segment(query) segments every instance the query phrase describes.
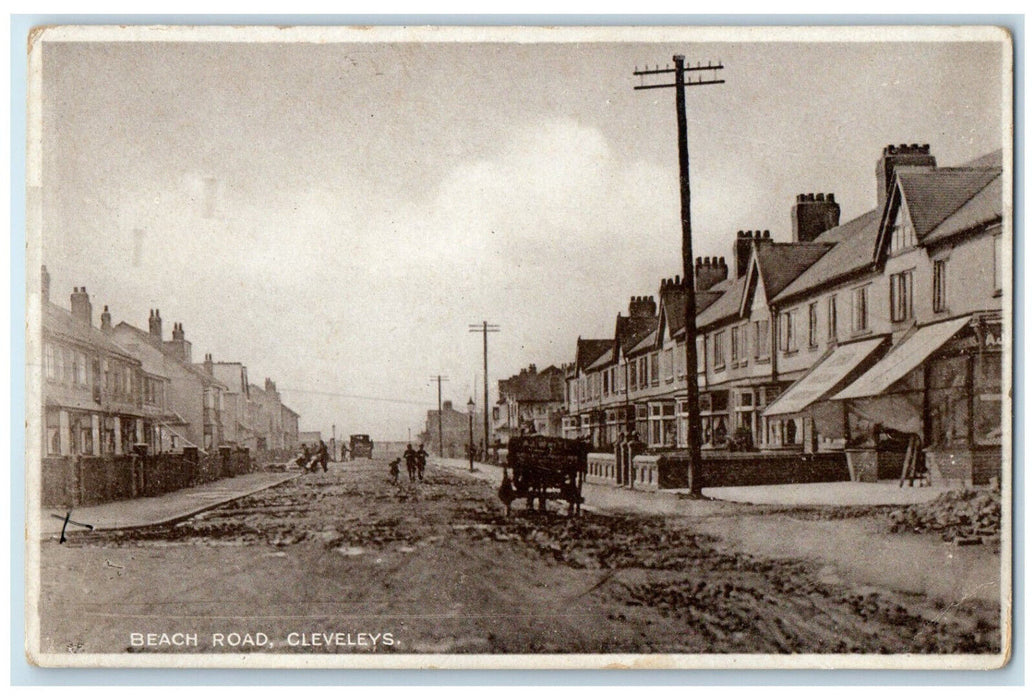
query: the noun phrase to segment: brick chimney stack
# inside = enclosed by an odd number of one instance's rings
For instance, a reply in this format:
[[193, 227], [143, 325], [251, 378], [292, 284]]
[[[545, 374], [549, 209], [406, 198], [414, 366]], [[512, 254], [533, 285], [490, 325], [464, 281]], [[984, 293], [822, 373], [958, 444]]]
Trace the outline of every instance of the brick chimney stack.
[[71, 296], [71, 310], [73, 317], [82, 323], [88, 325], [92, 325], [92, 305], [90, 301], [85, 287], [79, 288], [77, 286]]
[[214, 364], [212, 356], [210, 353], [206, 353], [203, 364], [205, 372], [210, 376], [214, 376]]
[[706, 290], [712, 287], [716, 284], [728, 278], [729, 269], [724, 257], [699, 257], [695, 259], [694, 276], [695, 290], [700, 291]]
[[635, 296], [630, 298], [629, 307], [629, 317], [652, 317], [657, 315], [657, 306], [653, 296]]
[[50, 290], [51, 278], [46, 266], [47, 265], [41, 265], [41, 287], [42, 301], [47, 303], [50, 299]]
[[744, 231], [738, 231], [734, 245], [734, 258], [735, 262], [736, 278], [742, 277], [746, 274], [752, 251], [754, 245], [771, 242], [770, 234], [770, 230], [758, 231], [742, 230]]
[[161, 343], [162, 339], [162, 321], [159, 309], [153, 309], [150, 314], [149, 321], [149, 335], [152, 342], [157, 343]]
[[839, 224], [840, 212], [840, 206], [836, 201], [833, 193], [825, 194], [821, 193], [815, 194], [797, 194], [796, 201], [791, 210], [792, 230], [792, 242], [810, 242], [823, 232], [835, 227]]
[[936, 167], [936, 159], [930, 152], [930, 144], [901, 144], [897, 146], [890, 144], [883, 149], [882, 154], [876, 165], [877, 193], [877, 209], [882, 210], [886, 201], [889, 188], [893, 179], [894, 170], [900, 166], [928, 167], [932, 168]]
[[111, 316], [109, 309], [107, 305], [105, 305], [102, 312], [101, 317], [101, 330], [106, 333], [111, 333], [113, 329], [111, 321]]
[[164, 348], [171, 354], [182, 362], [189, 364], [191, 363], [191, 343], [185, 339], [185, 334], [182, 323], [176, 322], [172, 332], [172, 340], [163, 342]]

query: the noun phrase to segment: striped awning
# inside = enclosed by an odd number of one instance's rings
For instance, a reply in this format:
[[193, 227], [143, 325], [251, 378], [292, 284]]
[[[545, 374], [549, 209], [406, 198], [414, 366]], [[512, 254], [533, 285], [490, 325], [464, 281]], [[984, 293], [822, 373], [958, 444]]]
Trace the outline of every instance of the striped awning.
[[781, 394], [778, 399], [763, 412], [765, 416], [797, 413], [825, 397], [843, 383], [850, 373], [866, 361], [874, 356], [886, 341], [885, 336], [837, 346], [831, 353], [810, 371]]
[[836, 400], [856, 399], [879, 395], [920, 365], [933, 353], [939, 349], [969, 323], [972, 317], [966, 316], [921, 327], [912, 335], [891, 351], [854, 382], [832, 398]]

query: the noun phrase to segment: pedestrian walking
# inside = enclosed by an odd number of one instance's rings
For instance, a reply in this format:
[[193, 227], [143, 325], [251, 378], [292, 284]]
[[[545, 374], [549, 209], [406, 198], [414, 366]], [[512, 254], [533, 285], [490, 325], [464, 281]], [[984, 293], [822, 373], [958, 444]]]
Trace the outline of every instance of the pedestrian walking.
[[328, 472], [329, 452], [327, 444], [321, 439], [319, 443], [318, 453], [319, 463], [322, 468], [324, 473]]
[[417, 468], [417, 453], [412, 448], [412, 444], [408, 444], [404, 453], [404, 458], [406, 462], [407, 470], [410, 482], [415, 481], [416, 470]]
[[394, 484], [398, 484], [399, 477], [400, 473], [400, 458], [396, 458], [396, 459], [390, 462], [390, 472], [391, 482]]
[[423, 444], [420, 444], [416, 456], [416, 460], [417, 472], [419, 481], [423, 482], [424, 478], [424, 472], [428, 455], [424, 448]]

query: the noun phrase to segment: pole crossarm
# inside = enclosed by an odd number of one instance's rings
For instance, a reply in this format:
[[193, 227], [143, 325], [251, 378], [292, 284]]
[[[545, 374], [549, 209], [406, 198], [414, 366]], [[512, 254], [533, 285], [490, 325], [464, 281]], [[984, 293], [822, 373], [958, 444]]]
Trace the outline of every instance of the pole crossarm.
[[[715, 64], [710, 61], [707, 64], [702, 66], [699, 62], [696, 66], [683, 66], [683, 72], [696, 71], [719, 70], [725, 68], [721, 61]], [[642, 70], [637, 69], [633, 71], [633, 75], [673, 74], [677, 71], [676, 67], [660, 69], [658, 68], [650, 69], [646, 67]]]
[[[688, 81], [683, 83], [684, 86], [696, 86], [703, 85], [724, 84], [726, 81], [722, 79], [716, 80], [708, 80]], [[661, 88], [671, 88], [676, 87], [676, 84], [666, 84], [648, 85], [634, 86], [633, 90], [641, 90]]]

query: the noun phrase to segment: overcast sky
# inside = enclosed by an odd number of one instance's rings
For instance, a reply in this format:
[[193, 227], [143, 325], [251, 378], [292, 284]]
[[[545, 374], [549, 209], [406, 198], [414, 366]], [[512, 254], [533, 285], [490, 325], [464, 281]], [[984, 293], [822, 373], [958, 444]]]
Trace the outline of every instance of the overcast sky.
[[463, 405], [472, 394], [481, 406], [481, 340], [467, 326], [486, 320], [503, 328], [489, 339], [490, 384], [533, 362], [541, 367], [573, 360], [576, 337], [607, 337], [630, 295], [657, 294], [658, 279], [680, 273], [680, 233], [674, 97], [671, 90], [634, 91], [633, 68], [685, 53], [689, 61], [723, 60], [726, 84], [688, 90], [695, 255], [729, 255], [736, 229], [770, 229], [777, 240], [790, 240], [790, 206], [798, 192], [835, 192], [845, 221], [876, 205], [875, 161], [886, 143], [930, 143], [940, 165], [958, 164], [1001, 147], [1001, 46], [975, 43], [855, 44], [354, 44], [48, 43], [43, 54], [43, 260], [52, 274], [52, 298], [65, 305], [73, 286], [87, 286], [97, 315], [106, 303], [115, 317], [146, 329], [149, 308], [160, 307], [167, 335], [181, 321], [198, 362], [209, 352], [218, 361], [242, 361], [255, 384], [271, 376], [307, 430], [372, 433], [376, 439], [398, 439], [418, 430], [437, 397], [431, 375], [447, 374], [443, 397]]

